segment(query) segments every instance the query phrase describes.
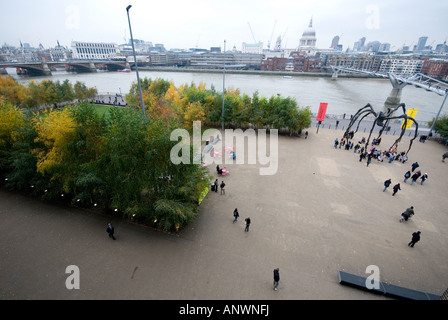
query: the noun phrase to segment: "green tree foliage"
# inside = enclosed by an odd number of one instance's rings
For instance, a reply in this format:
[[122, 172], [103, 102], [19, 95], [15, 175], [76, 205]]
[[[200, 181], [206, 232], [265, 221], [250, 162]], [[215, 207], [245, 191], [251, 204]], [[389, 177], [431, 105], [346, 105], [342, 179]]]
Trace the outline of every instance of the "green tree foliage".
[[[438, 133], [442, 136], [444, 137], [448, 137], [448, 115], [441, 115], [435, 123], [434, 127], [434, 131]], [[430, 127], [431, 126], [432, 126], [435, 120], [435, 118], [433, 118], [433, 120], [428, 123]]]
[[76, 99], [80, 101], [93, 98], [97, 93], [97, 88], [88, 88], [84, 83], [76, 82], [74, 86], [67, 79], [62, 82], [58, 81], [44, 80], [38, 83], [34, 81], [30, 81], [26, 87], [18, 83], [10, 76], [0, 76], [0, 97], [16, 105], [26, 106], [31, 108], [43, 105], [53, 106], [54, 104], [69, 103]]

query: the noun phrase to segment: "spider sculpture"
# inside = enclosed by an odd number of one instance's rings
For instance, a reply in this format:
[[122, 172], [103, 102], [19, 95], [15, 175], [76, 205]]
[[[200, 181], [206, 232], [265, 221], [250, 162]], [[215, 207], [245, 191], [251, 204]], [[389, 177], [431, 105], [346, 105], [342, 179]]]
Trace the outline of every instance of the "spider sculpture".
[[[372, 113], [375, 117], [374, 121], [365, 145], [366, 149], [367, 149], [373, 131], [376, 125], [380, 126], [381, 128], [377, 137], [376, 140], [380, 139], [383, 132], [388, 126], [390, 120], [397, 119], [404, 119], [400, 136], [397, 139], [392, 146], [397, 146], [401, 140], [404, 134], [406, 129], [407, 121], [412, 121], [416, 124], [415, 136], [411, 139], [406, 155], [407, 155], [411, 148], [413, 141], [417, 138], [418, 132], [418, 124], [415, 119], [407, 115], [406, 112], [405, 104], [401, 103], [395, 108], [391, 108], [384, 112], [375, 112], [370, 104], [368, 104], [364, 107], [359, 109], [355, 115], [352, 118], [349, 124], [345, 133], [344, 132], [344, 137], [349, 137], [358, 131], [361, 121], [366, 117]], [[401, 108], [403, 113], [397, 116], [393, 116], [393, 112]], [[352, 127], [359, 118], [359, 121], [355, 131], [351, 131]]]

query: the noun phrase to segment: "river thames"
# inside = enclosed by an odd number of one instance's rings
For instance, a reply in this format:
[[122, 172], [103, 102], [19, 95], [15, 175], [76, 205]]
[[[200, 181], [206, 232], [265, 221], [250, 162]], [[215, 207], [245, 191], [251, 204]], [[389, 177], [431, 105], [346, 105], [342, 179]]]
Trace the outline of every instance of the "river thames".
[[[355, 114], [358, 109], [370, 103], [376, 111], [381, 111], [385, 101], [392, 89], [392, 85], [388, 79], [356, 78], [339, 78], [335, 80], [328, 77], [310, 76], [303, 76], [285, 77], [278, 75], [231, 74], [225, 73], [225, 88], [238, 89], [251, 97], [257, 90], [260, 96], [269, 97], [279, 94], [284, 97], [290, 97], [295, 99], [299, 107], [310, 106], [313, 113], [317, 113], [320, 103], [324, 102], [328, 103], [327, 114], [338, 115], [348, 115]], [[32, 80], [38, 82], [44, 80], [63, 81], [67, 79], [73, 84], [77, 81], [83, 82], [87, 87], [96, 87], [99, 93], [128, 93], [132, 83], [136, 81], [136, 76], [135, 72], [128, 73], [107, 71], [94, 73], [84, 73], [76, 74], [63, 71], [53, 71], [53, 76], [37, 77], [31, 77], [20, 76], [15, 73], [15, 69], [7, 69], [8, 73], [20, 83], [25, 84]], [[402, 91], [401, 101], [408, 108], [418, 109], [416, 121], [430, 121], [435, 117], [443, 102], [443, 97], [431, 92], [408, 85]], [[147, 78], [154, 79], [159, 78], [171, 81], [177, 86], [187, 84], [203, 82], [208, 89], [213, 86], [217, 92], [222, 92], [223, 82], [223, 74], [217, 73], [206, 73], [139, 70], [140, 79]], [[445, 106], [441, 114], [445, 114]]]

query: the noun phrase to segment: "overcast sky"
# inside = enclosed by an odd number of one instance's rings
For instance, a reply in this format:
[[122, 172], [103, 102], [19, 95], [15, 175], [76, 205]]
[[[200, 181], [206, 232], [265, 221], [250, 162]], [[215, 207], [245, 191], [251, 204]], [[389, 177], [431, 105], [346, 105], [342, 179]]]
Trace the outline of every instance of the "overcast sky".
[[329, 48], [332, 38], [337, 35], [341, 36], [340, 42], [346, 50], [362, 37], [366, 37], [366, 42], [377, 41], [390, 43], [393, 50], [401, 48], [404, 44], [412, 46], [416, 44], [420, 36], [428, 36], [427, 45], [443, 43], [448, 37], [448, 0], [373, 0], [369, 1], [355, 0], [315, 0], [311, 1], [291, 0], [169, 0], [165, 1], [131, 0], [37, 0], [0, 0], [0, 44], [19, 46], [21, 41], [35, 47], [41, 43], [46, 47], [54, 47], [58, 40], [62, 46], [70, 46], [71, 41], [111, 42], [121, 44], [130, 38], [126, 8], [131, 3], [130, 15], [133, 38], [164, 44], [166, 49], [181, 48], [198, 48], [222, 47], [226, 39], [226, 49], [236, 48], [241, 51], [242, 42], [251, 43], [262, 41], [265, 49], [271, 40], [271, 49], [280, 35], [283, 39], [281, 47], [294, 48], [298, 46], [300, 37], [313, 16], [313, 26], [316, 32], [318, 48]]

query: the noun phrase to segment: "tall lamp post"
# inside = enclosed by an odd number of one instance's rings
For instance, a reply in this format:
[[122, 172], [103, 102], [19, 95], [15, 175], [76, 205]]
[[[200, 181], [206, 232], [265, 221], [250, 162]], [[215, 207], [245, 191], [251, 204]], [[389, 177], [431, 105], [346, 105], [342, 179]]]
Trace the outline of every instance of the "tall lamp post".
[[142, 95], [141, 85], [140, 82], [138, 68], [134, 44], [132, 33], [131, 24], [129, 14], [129, 9], [133, 6], [131, 5], [130, 5], [126, 7], [126, 8], [128, 19], [130, 33], [132, 46], [134, 59], [136, 71], [138, 85], [140, 97], [140, 100], [142, 108], [143, 116], [145, 120], [145, 110]]
[[226, 40], [224, 40], [224, 47], [223, 64], [223, 90], [222, 107], [222, 131], [224, 131], [224, 122], [225, 98], [225, 56], [226, 44]]

